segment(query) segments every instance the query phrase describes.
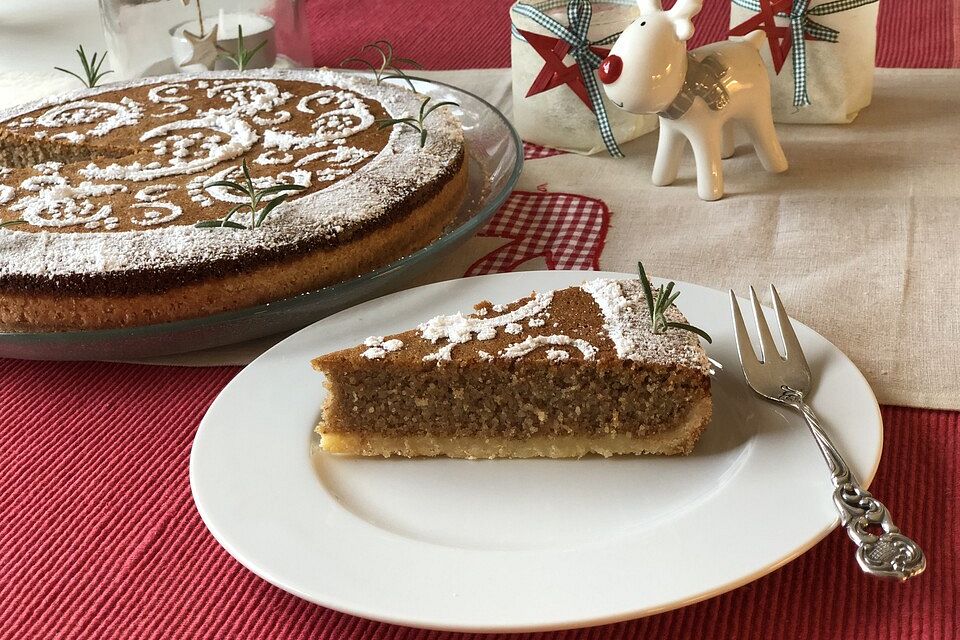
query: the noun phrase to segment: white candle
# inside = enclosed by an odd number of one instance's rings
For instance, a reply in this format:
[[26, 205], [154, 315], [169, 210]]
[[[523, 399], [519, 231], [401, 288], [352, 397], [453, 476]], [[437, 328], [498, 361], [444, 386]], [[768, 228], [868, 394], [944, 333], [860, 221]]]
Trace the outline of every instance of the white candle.
[[[262, 15], [251, 13], [226, 13], [221, 9], [216, 20], [206, 16], [204, 22], [205, 34], [210, 32], [214, 25], [218, 26], [218, 42], [234, 40], [239, 37], [239, 26], [243, 28], [244, 40], [251, 39], [255, 36], [263, 35], [273, 38], [274, 21]], [[200, 35], [200, 25], [196, 19], [182, 24], [175, 29], [175, 34], [180, 35], [185, 31]]]
[[[244, 38], [253, 40], [255, 36], [266, 34], [273, 38], [274, 21], [270, 19], [254, 13], [225, 13], [223, 9], [220, 9], [217, 21], [218, 27], [218, 41], [232, 40], [237, 38], [242, 25]], [[256, 37], [258, 44], [261, 39]]]
[[[253, 13], [225, 13], [221, 8], [218, 18], [218, 45], [223, 49], [229, 52], [234, 52], [238, 50], [240, 28], [242, 27], [244, 42], [244, 48], [249, 51], [257, 47], [262, 43], [266, 43], [253, 57], [247, 64], [247, 69], [272, 67], [276, 61], [275, 25], [272, 19]], [[234, 68], [232, 63], [225, 59], [220, 59], [216, 68]]]

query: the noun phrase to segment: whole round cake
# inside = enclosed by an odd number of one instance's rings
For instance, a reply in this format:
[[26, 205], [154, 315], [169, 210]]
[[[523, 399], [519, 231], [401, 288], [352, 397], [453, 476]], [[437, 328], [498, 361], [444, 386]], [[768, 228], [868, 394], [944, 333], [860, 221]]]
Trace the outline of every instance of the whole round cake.
[[328, 70], [222, 73], [154, 78], [78, 92], [0, 112], [0, 329], [8, 331], [92, 329], [161, 323], [261, 304], [345, 280], [402, 257], [432, 242], [445, 230], [463, 200], [467, 178], [461, 123], [448, 107], [437, 108], [421, 121], [426, 138], [409, 125], [390, 126], [389, 119], [418, 117], [425, 97], [410, 90]]

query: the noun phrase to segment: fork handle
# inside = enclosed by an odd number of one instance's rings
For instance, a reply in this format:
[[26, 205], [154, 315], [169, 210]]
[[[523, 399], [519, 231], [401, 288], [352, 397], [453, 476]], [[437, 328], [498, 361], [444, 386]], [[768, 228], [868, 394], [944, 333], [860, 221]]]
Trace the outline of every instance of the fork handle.
[[903, 581], [921, 574], [926, 567], [926, 559], [922, 550], [916, 542], [902, 534], [893, 522], [887, 508], [868, 491], [862, 488], [812, 410], [805, 401], [802, 393], [785, 386], [781, 400], [801, 412], [823, 455], [831, 472], [834, 486], [834, 503], [840, 515], [841, 523], [858, 548], [856, 558], [863, 572], [877, 577], [892, 578]]

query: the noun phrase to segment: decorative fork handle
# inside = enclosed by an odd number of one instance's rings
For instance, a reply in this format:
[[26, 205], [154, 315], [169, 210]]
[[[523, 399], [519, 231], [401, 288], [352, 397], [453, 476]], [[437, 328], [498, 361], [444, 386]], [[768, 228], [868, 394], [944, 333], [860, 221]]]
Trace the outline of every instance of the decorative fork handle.
[[783, 387], [782, 401], [798, 410], [804, 417], [830, 469], [834, 486], [834, 503], [840, 514], [841, 522], [850, 537], [858, 547], [856, 556], [861, 569], [866, 573], [877, 577], [892, 578], [904, 581], [922, 573], [926, 567], [925, 555], [917, 543], [902, 534], [894, 524], [886, 507], [869, 492], [861, 487], [812, 410], [806, 403], [802, 393], [788, 387]]

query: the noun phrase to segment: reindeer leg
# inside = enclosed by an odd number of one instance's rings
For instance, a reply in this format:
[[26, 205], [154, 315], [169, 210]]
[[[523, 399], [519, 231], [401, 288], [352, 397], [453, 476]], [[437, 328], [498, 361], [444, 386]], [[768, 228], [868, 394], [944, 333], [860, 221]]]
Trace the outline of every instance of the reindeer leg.
[[734, 124], [732, 121], [728, 121], [723, 125], [721, 157], [725, 159], [732, 157], [735, 153], [735, 139]]
[[721, 156], [722, 146], [722, 128], [711, 123], [689, 133], [689, 137], [696, 161], [698, 194], [701, 199], [710, 201], [722, 198], [724, 191]]
[[763, 166], [768, 172], [779, 173], [786, 171], [788, 167], [788, 163], [777, 136], [771, 114], [768, 109], [743, 122], [746, 128], [758, 156]]
[[652, 178], [653, 185], [662, 186], [670, 185], [676, 180], [685, 142], [685, 137], [670, 121], [660, 118], [660, 130], [657, 151], [654, 163]]

